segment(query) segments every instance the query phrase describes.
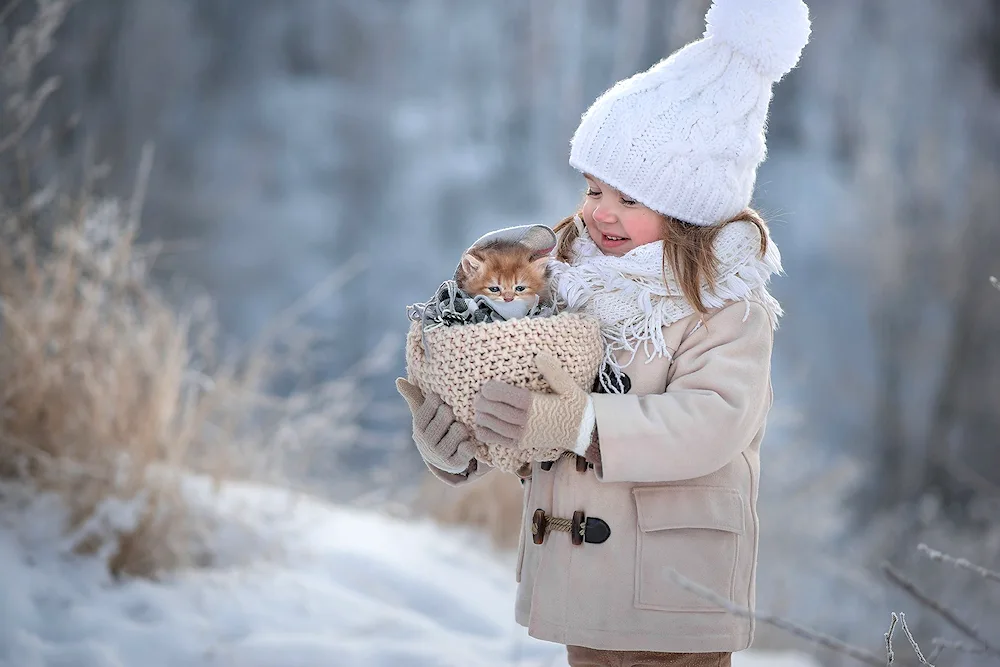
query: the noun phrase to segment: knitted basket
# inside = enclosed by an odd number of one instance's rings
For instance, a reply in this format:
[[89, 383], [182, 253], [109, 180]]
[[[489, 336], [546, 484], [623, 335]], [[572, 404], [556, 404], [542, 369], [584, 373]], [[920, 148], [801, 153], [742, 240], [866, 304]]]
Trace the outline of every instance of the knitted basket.
[[[451, 407], [457, 420], [472, 430], [474, 419], [473, 403], [482, 385], [489, 380], [495, 379], [534, 391], [550, 392], [549, 386], [534, 366], [534, 354], [545, 351], [557, 358], [568, 373], [586, 392], [591, 390], [603, 358], [603, 341], [597, 319], [582, 314], [565, 312], [550, 317], [518, 318], [505, 321], [440, 327], [424, 333], [429, 354], [424, 352], [420, 322], [413, 322], [407, 335], [406, 356], [408, 379], [423, 391], [436, 393]], [[564, 452], [567, 443], [553, 443], [552, 448], [515, 450], [497, 445], [488, 445], [478, 441], [477, 459], [501, 471], [514, 473], [525, 464], [535, 461], [555, 460]]]

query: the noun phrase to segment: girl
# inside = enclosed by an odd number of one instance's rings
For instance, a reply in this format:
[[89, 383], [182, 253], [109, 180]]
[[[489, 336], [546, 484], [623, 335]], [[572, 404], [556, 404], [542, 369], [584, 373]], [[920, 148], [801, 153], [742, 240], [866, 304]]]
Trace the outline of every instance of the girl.
[[[571, 143], [570, 164], [584, 176], [587, 188], [582, 210], [558, 225], [559, 243], [553, 267], [560, 296], [568, 305], [598, 317], [607, 344], [604, 369], [592, 393], [581, 391], [552, 358], [538, 356], [535, 362], [555, 393], [537, 393], [495, 381], [485, 384], [476, 402], [476, 437], [482, 441], [517, 448], [560, 443], [568, 453], [554, 462], [535, 463], [524, 481], [525, 510], [518, 557], [516, 619], [536, 638], [567, 644], [570, 665], [729, 665], [731, 653], [751, 646], [754, 622], [725, 612], [717, 598], [752, 610], [754, 603], [758, 524], [759, 448], [771, 402], [770, 367], [773, 333], [781, 309], [765, 288], [772, 274], [780, 272], [780, 258], [761, 218], [749, 207], [757, 169], [765, 154], [765, 125], [772, 86], [795, 66], [811, 32], [807, 9], [801, 0], [715, 0], [707, 15], [705, 35], [648, 70], [616, 84], [595, 101], [583, 116]], [[476, 463], [468, 434], [438, 397], [397, 382], [413, 413], [414, 439], [432, 471], [449, 484], [465, 483], [489, 471]], [[708, 590], [697, 594], [687, 581]]]

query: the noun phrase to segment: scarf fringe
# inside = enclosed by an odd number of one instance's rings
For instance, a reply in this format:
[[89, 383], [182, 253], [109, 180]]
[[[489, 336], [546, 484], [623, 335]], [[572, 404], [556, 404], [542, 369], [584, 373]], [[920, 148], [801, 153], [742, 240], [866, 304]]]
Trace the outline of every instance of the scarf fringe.
[[[658, 357], [671, 357], [662, 329], [696, 312], [684, 297], [679, 285], [662, 261], [663, 241], [641, 246], [622, 257], [604, 256], [585, 232], [573, 243], [574, 263], [567, 264], [554, 260], [550, 263], [559, 296], [568, 310], [582, 310], [598, 317], [606, 344], [604, 361], [610, 372], [600, 373], [601, 384], [608, 392], [621, 393], [620, 374], [642, 351], [646, 364]], [[702, 301], [707, 308], [718, 308], [736, 301], [745, 301], [747, 310], [744, 319], [748, 318], [751, 300], [760, 303], [769, 314], [773, 329], [784, 312], [778, 301], [768, 292], [767, 285], [772, 275], [783, 274], [780, 253], [776, 245], [768, 238], [766, 254], [760, 258], [758, 227], [745, 223], [731, 223], [732, 231], [725, 229], [727, 248], [738, 252], [720, 268], [714, 291], [702, 288]], [[629, 355], [624, 363], [618, 361], [617, 354], [624, 351]]]

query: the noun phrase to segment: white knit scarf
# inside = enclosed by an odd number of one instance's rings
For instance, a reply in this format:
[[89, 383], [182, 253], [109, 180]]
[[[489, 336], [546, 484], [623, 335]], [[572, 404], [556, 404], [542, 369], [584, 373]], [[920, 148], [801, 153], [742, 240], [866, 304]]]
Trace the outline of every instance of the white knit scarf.
[[[687, 301], [669, 265], [663, 262], [663, 240], [643, 245], [620, 257], [604, 255], [589, 236], [578, 215], [575, 221], [580, 236], [573, 242], [571, 264], [553, 260], [550, 264], [558, 295], [568, 310], [587, 312], [599, 319], [606, 344], [604, 361], [616, 377], [634, 360], [640, 349], [645, 353], [646, 363], [659, 356], [670, 356], [662, 329], [696, 312], [694, 307]], [[782, 272], [780, 253], [769, 237], [765, 256], [760, 258], [760, 235], [757, 226], [749, 222], [739, 221], [728, 224], [717, 236], [714, 246], [718, 267], [715, 289], [710, 292], [706, 281], [702, 287], [702, 300], [706, 308], [716, 308], [733, 301], [746, 301], [748, 316], [750, 300], [760, 302], [768, 311], [774, 328], [782, 311], [780, 305], [768, 291], [766, 286], [771, 276]], [[618, 393], [620, 385], [601, 372], [601, 381], [606, 390]], [[626, 362], [619, 364], [616, 354], [624, 349], [629, 355]]]

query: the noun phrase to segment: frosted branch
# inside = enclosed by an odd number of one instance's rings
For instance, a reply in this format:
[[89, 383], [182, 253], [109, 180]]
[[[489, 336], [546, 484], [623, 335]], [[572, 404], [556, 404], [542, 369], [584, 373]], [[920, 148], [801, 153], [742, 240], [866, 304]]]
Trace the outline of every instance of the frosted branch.
[[887, 667], [891, 666], [895, 659], [895, 654], [892, 648], [892, 636], [897, 623], [900, 623], [905, 635], [921, 664], [930, 667], [934, 667], [931, 661], [927, 659], [923, 656], [922, 652], [907, 625], [905, 619], [905, 614], [901, 613], [897, 615], [894, 611], [891, 615], [891, 621], [889, 630], [885, 634], [887, 659], [886, 663]]
[[901, 613], [899, 615], [900, 622], [906, 637], [910, 644], [915, 654], [920, 661], [922, 665], [926, 665], [929, 667], [934, 667], [923, 655], [919, 646], [908, 627], [905, 618], [905, 614]]
[[987, 652], [985, 648], [970, 645], [962, 642], [940, 638], [933, 638], [932, 643], [938, 650], [949, 649], [972, 654], [984, 654]]
[[717, 605], [732, 614], [745, 618], [765, 623], [820, 646], [842, 653], [862, 663], [878, 667], [883, 667], [887, 664], [875, 654], [864, 649], [853, 646], [833, 637], [805, 627], [780, 617], [763, 612], [753, 612], [722, 597], [713, 591], [679, 574], [673, 568], [667, 568], [666, 575], [677, 585]]
[[894, 661], [895, 655], [892, 646], [892, 635], [898, 619], [896, 614], [892, 612], [890, 626], [888, 630], [884, 635], [886, 644], [886, 665], [887, 667], [891, 666]]
[[957, 568], [969, 571], [989, 580], [1000, 582], [1000, 573], [972, 563], [966, 559], [962, 558], [957, 558], [931, 548], [922, 543], [918, 545], [918, 550], [922, 552], [932, 560], [949, 564]]
[[916, 600], [936, 613], [967, 637], [977, 642], [990, 654], [1000, 656], [1000, 650], [980, 635], [976, 629], [958, 617], [957, 614], [922, 591], [912, 582], [887, 562], [882, 564], [882, 569], [890, 581]]

